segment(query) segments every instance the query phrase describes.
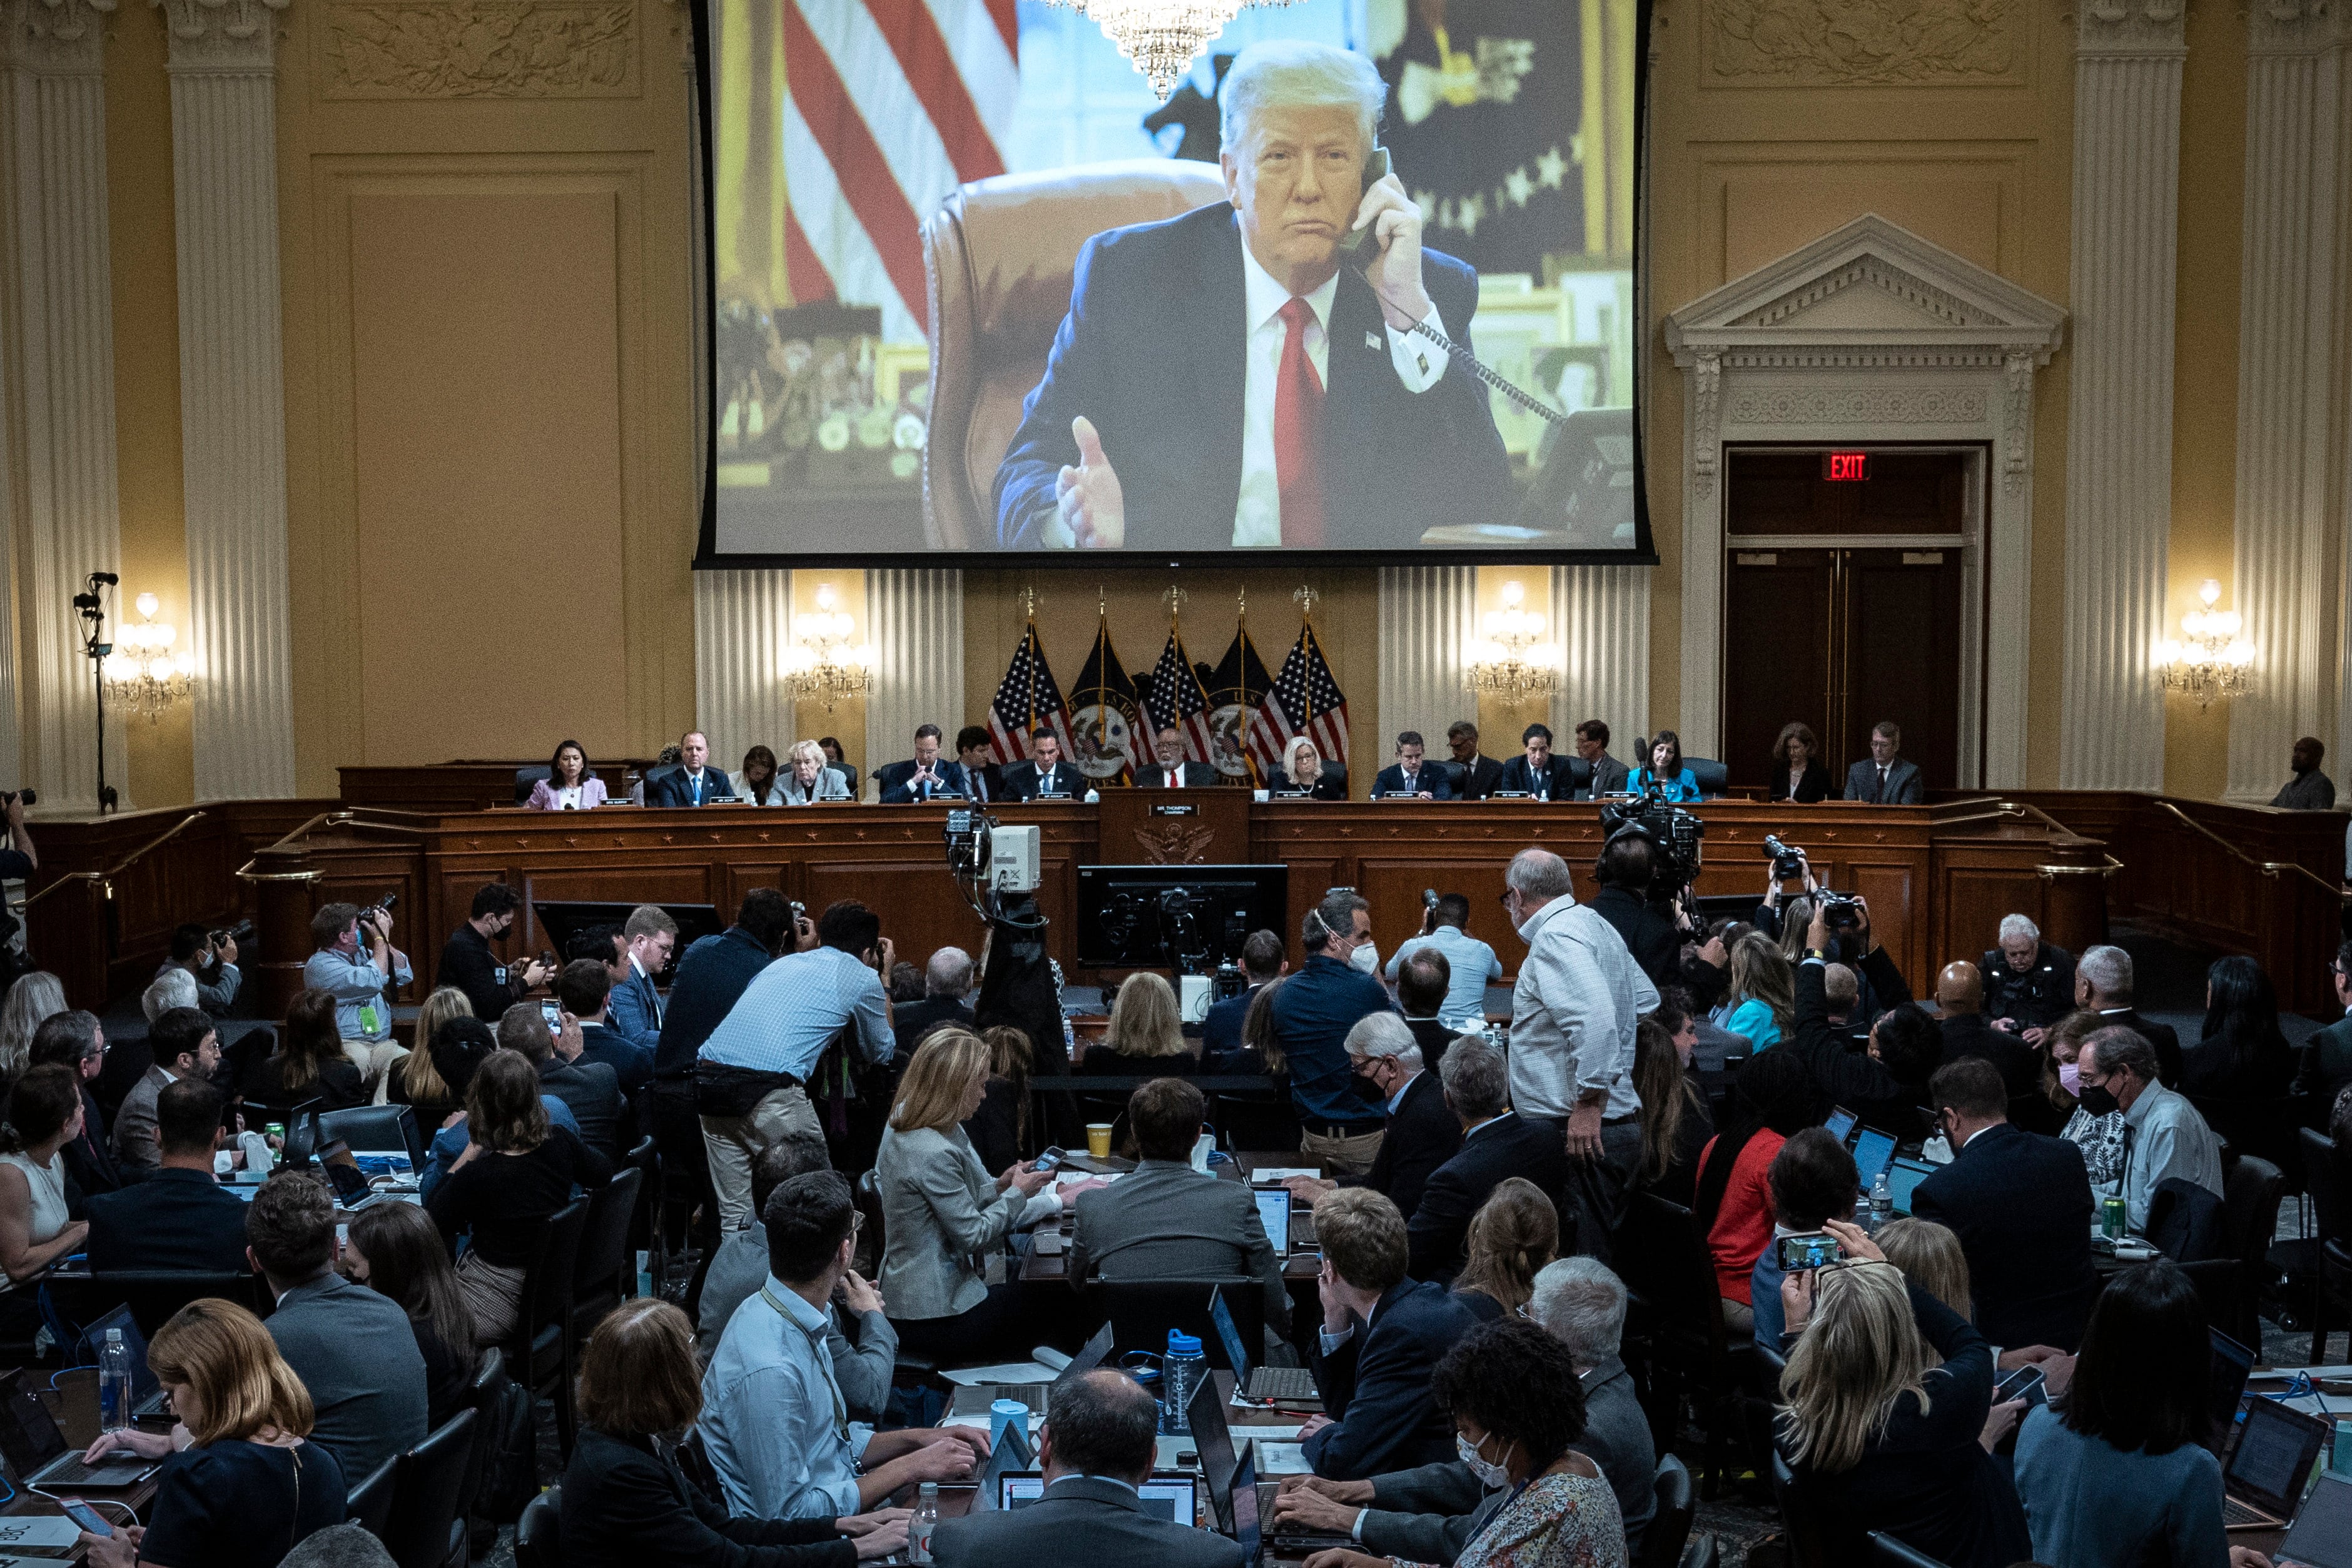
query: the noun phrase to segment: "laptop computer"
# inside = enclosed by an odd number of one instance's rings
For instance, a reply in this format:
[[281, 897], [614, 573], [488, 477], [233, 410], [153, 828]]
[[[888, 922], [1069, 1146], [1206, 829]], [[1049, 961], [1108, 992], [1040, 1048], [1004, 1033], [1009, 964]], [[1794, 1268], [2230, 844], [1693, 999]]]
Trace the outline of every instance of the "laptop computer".
[[2315, 1463], [2333, 1433], [2333, 1422], [2290, 1407], [2274, 1399], [2252, 1400], [2239, 1427], [2239, 1438], [2223, 1470], [2225, 1531], [2275, 1530], [2292, 1521]]
[[1255, 1366], [1219, 1290], [1213, 1290], [1210, 1304], [1211, 1319], [1222, 1342], [1235, 1377], [1235, 1386], [1241, 1397], [1257, 1401], [1320, 1406], [1320, 1397], [1309, 1368]]
[[2254, 1352], [2217, 1329], [2209, 1329], [2211, 1354], [2209, 1389], [2210, 1433], [2207, 1447], [2218, 1457], [2224, 1452], [2227, 1437], [2236, 1427], [2240, 1402], [2255, 1361]]
[[1886, 1171], [1895, 1213], [1908, 1217], [1912, 1211], [1912, 1196], [1918, 1184], [1935, 1172], [1936, 1167], [1925, 1162], [1897, 1155], [1887, 1163]]
[[109, 1330], [120, 1330], [131, 1364], [131, 1404], [133, 1419], [163, 1414], [164, 1398], [161, 1385], [150, 1368], [147, 1343], [127, 1305], [120, 1307], [93, 1324], [85, 1333], [93, 1358], [104, 1346]]
[[1230, 1533], [1242, 1549], [1243, 1568], [1256, 1568], [1262, 1550], [1261, 1518], [1261, 1493], [1255, 1472], [1254, 1444], [1245, 1443], [1236, 1462], [1231, 1490], [1234, 1511], [1234, 1527]]
[[1236, 1459], [1223, 1400], [1212, 1377], [1200, 1382], [1186, 1407], [1187, 1423], [1202, 1479], [1206, 1482], [1217, 1529], [1230, 1534], [1234, 1527], [1234, 1474]]
[[2273, 1555], [2276, 1562], [2302, 1564], [2308, 1568], [2352, 1568], [2352, 1482], [2324, 1472]]
[[973, 1512], [996, 1509], [1002, 1479], [1006, 1475], [1031, 1470], [1035, 1461], [1026, 1434], [1018, 1422], [1006, 1427], [1002, 1438], [992, 1450], [989, 1461], [978, 1480], [971, 1503]]
[[33, 1488], [71, 1487], [117, 1490], [135, 1486], [160, 1468], [157, 1463], [133, 1456], [110, 1458], [95, 1467], [85, 1466], [78, 1450], [71, 1449], [25, 1370], [10, 1374], [0, 1394], [0, 1455], [20, 1486]]
[[1253, 1189], [1253, 1197], [1262, 1226], [1277, 1258], [1286, 1258], [1290, 1249], [1291, 1196], [1284, 1187]]
[[[1144, 1512], [1155, 1518], [1192, 1529], [1198, 1521], [1198, 1491], [1196, 1479], [1192, 1476], [1156, 1471], [1136, 1490]], [[1016, 1511], [1043, 1500], [1046, 1480], [1041, 1472], [1008, 1473], [999, 1479], [996, 1505], [1006, 1511]]]
[[1858, 1123], [1858, 1114], [1840, 1105], [1834, 1108], [1823, 1124], [1824, 1128], [1843, 1144], [1849, 1139]]
[[1866, 1195], [1872, 1190], [1877, 1176], [1888, 1165], [1895, 1152], [1896, 1141], [1893, 1134], [1864, 1125], [1855, 1134], [1852, 1152], [1857, 1169], [1860, 1190]]
[[996, 1399], [1017, 1399], [1040, 1416], [1048, 1414], [1050, 1391], [1054, 1385], [1092, 1371], [1108, 1358], [1112, 1349], [1113, 1329], [1108, 1322], [1091, 1337], [1072, 1362], [1050, 1382], [971, 1385], [958, 1388], [950, 1412], [952, 1416], [988, 1416]]

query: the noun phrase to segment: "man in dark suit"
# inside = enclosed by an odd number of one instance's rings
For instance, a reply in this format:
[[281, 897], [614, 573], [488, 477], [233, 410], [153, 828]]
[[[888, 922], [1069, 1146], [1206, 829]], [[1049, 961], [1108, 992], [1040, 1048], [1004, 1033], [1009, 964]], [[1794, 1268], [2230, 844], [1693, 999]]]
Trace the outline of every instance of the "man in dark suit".
[[1262, 1281], [1267, 1323], [1286, 1333], [1290, 1312], [1281, 1259], [1266, 1234], [1248, 1186], [1195, 1171], [1189, 1161], [1201, 1130], [1206, 1103], [1200, 1090], [1179, 1077], [1149, 1082], [1130, 1095], [1128, 1116], [1139, 1157], [1136, 1167], [1115, 1185], [1082, 1193], [1076, 1199], [1066, 1271], [1072, 1289], [1083, 1289], [1092, 1278], [1114, 1281], [1256, 1278]]
[[991, 760], [993, 743], [989, 731], [982, 726], [967, 726], [960, 730], [956, 738], [957, 760], [966, 784], [968, 798], [976, 803], [995, 801], [1005, 797], [1001, 768]]
[[1062, 759], [1060, 737], [1049, 727], [1040, 725], [1030, 736], [1030, 759], [1012, 764], [1003, 770], [1003, 797], [1013, 800], [1025, 800], [1049, 795], [1074, 799], [1084, 791], [1086, 782], [1076, 768]]
[[1343, 1189], [1321, 1198], [1314, 1211], [1322, 1260], [1318, 1288], [1323, 1314], [1316, 1345], [1317, 1382], [1328, 1414], [1312, 1416], [1303, 1428], [1305, 1456], [1316, 1474], [1331, 1479], [1360, 1479], [1390, 1470], [1440, 1461], [1454, 1453], [1453, 1423], [1437, 1410], [1430, 1391], [1434, 1365], [1475, 1322], [1440, 1284], [1408, 1278], [1405, 1226], [1391, 1201], [1366, 1189]]
[[695, 807], [717, 803], [734, 803], [734, 797], [726, 773], [708, 766], [709, 751], [708, 739], [700, 731], [689, 731], [681, 737], [679, 768], [648, 780], [644, 790], [647, 807]]
[[1589, 787], [1590, 776], [1577, 762], [1552, 754], [1552, 734], [1545, 725], [1530, 724], [1523, 733], [1523, 752], [1503, 765], [1489, 793], [1517, 793], [1554, 801], [1570, 800], [1578, 789]]
[[100, 1019], [86, 1010], [75, 1009], [50, 1016], [35, 1031], [30, 1051], [31, 1065], [61, 1064], [74, 1070], [83, 1109], [82, 1130], [60, 1150], [69, 1181], [87, 1197], [115, 1191], [124, 1184], [110, 1147], [105, 1115], [90, 1086], [101, 1072], [109, 1051]]
[[138, 1181], [155, 1167], [160, 1156], [155, 1138], [157, 1124], [156, 1108], [161, 1092], [173, 1082], [187, 1079], [209, 1082], [218, 1070], [221, 1055], [215, 1022], [197, 1007], [173, 1008], [160, 1014], [148, 1027], [153, 1063], [124, 1099], [111, 1126], [112, 1153], [123, 1181]]
[[163, 1269], [241, 1273], [247, 1271], [247, 1203], [219, 1187], [214, 1174], [214, 1156], [220, 1130], [223, 1097], [209, 1085], [192, 1078], [169, 1083], [157, 1098], [154, 1122], [161, 1162], [145, 1180], [119, 1190], [88, 1197], [89, 1267], [97, 1270]]
[[1139, 768], [1135, 781], [1138, 788], [1162, 789], [1200, 789], [1218, 786], [1223, 780], [1213, 764], [1185, 761], [1183, 736], [1172, 726], [1158, 732], [1153, 740], [1154, 761]]
[[1288, 967], [1281, 937], [1272, 930], [1253, 932], [1244, 941], [1240, 962], [1247, 984], [1244, 991], [1212, 1004], [1204, 1017], [1202, 1028], [1204, 1056], [1210, 1070], [1222, 1072], [1247, 1071], [1231, 1061], [1245, 1050], [1242, 1030], [1252, 1001], [1265, 986], [1283, 977]]
[[1447, 1105], [1436, 1074], [1424, 1069], [1423, 1053], [1410, 1027], [1394, 1013], [1368, 1014], [1350, 1030], [1346, 1043], [1355, 1074], [1377, 1088], [1383, 1099], [1385, 1117], [1381, 1144], [1367, 1176], [1333, 1181], [1297, 1176], [1285, 1183], [1293, 1195], [1310, 1204], [1340, 1186], [1362, 1186], [1387, 1196], [1410, 1225], [1430, 1176], [1461, 1149], [1462, 1129]]
[[581, 1061], [583, 1042], [576, 1019], [566, 1019], [562, 1033], [551, 1031], [537, 1004], [520, 1003], [509, 1009], [497, 1026], [499, 1046], [519, 1051], [534, 1064], [544, 1097], [562, 1101], [574, 1114], [583, 1144], [617, 1162], [621, 1155], [625, 1104], [614, 1071], [608, 1065]]
[[1217, 1533], [1151, 1516], [1136, 1493], [1154, 1468], [1158, 1411], [1154, 1400], [1133, 1379], [1114, 1369], [1099, 1368], [1055, 1389], [1052, 1412], [1040, 1432], [1037, 1454], [1045, 1482], [1040, 1500], [1015, 1511], [989, 1507], [940, 1521], [931, 1540], [932, 1561], [940, 1568], [1038, 1568], [1042, 1564], [1103, 1562], [1165, 1568], [1244, 1568], [1239, 1544]]
[[920, 1001], [895, 1004], [892, 1013], [896, 1071], [902, 1071], [924, 1036], [936, 1028], [951, 1025], [977, 1031], [976, 1015], [963, 998], [973, 988], [974, 962], [963, 949], [944, 946], [931, 953], [925, 967], [925, 996]]
[[1997, 1346], [2050, 1346], [2071, 1354], [2077, 1348], [2099, 1285], [2089, 1248], [2095, 1205], [2079, 1146], [2062, 1138], [2032, 1134], [2007, 1124], [2005, 1088], [1989, 1063], [1970, 1059], [1951, 1063], [1937, 1072], [1929, 1088], [1937, 1120], [1955, 1150], [1954, 1160], [1920, 1182], [1911, 1199], [1913, 1217], [1943, 1224], [1954, 1230], [1968, 1261], [1976, 1326]]
[[1456, 720], [1447, 729], [1447, 741], [1452, 759], [1450, 766], [1455, 800], [1482, 800], [1495, 788], [1504, 765], [1496, 759], [1478, 753], [1479, 732], [1475, 725], [1465, 720]]
[[1453, 798], [1451, 776], [1443, 767], [1424, 764], [1424, 743], [1419, 732], [1407, 729], [1397, 736], [1395, 764], [1381, 770], [1376, 777], [1372, 793], [1375, 799], [1392, 797], [1448, 800]]
[[609, 1026], [609, 973], [604, 965], [585, 957], [566, 965], [557, 977], [555, 990], [562, 1010], [576, 1019], [583, 1046], [577, 1060], [583, 1064], [603, 1064], [613, 1071], [617, 1089], [625, 1096], [635, 1096], [652, 1081], [655, 1051], [650, 1045], [640, 1046]]
[[968, 792], [962, 768], [958, 762], [940, 758], [942, 733], [939, 726], [926, 722], [915, 731], [912, 758], [884, 765], [876, 773], [881, 804], [913, 803], [936, 798], [966, 796]]
[[1977, 966], [1964, 960], [1949, 964], [1939, 973], [1937, 985], [1944, 1061], [1948, 1064], [1966, 1058], [1979, 1058], [1990, 1062], [2002, 1080], [2007, 1095], [2012, 1099], [2036, 1092], [2040, 1086], [2041, 1055], [2011, 1033], [1992, 1028], [1983, 1016], [1983, 978]]
[[1589, 793], [1595, 797], [1626, 791], [1630, 774], [1627, 765], [1610, 755], [1608, 749], [1612, 733], [1606, 722], [1597, 719], [1589, 719], [1579, 723], [1574, 731], [1577, 756], [1588, 771], [1590, 781], [1587, 787]]
[[1870, 741], [1872, 758], [1852, 764], [1843, 797], [1849, 802], [1917, 805], [1924, 800], [1923, 782], [1917, 767], [1899, 758], [1900, 727], [1891, 719], [1875, 725]]
[[1392, 962], [1396, 971], [1397, 998], [1404, 1021], [1421, 1052], [1422, 1066], [1434, 1079], [1454, 1040], [1472, 1025], [1449, 1024], [1444, 1018], [1451, 988], [1452, 965], [1447, 954], [1431, 944], [1411, 949]]
[[[1198, 550], [1241, 547], [1412, 547], [1432, 521], [1500, 522], [1510, 507], [1507, 463], [1487, 400], [1466, 362], [1478, 278], [1468, 265], [1422, 246], [1423, 218], [1397, 172], [1365, 181], [1382, 88], [1365, 56], [1297, 40], [1244, 50], [1224, 89], [1245, 106], [1221, 158], [1228, 200], [1167, 221], [1115, 229], [1088, 239], [1076, 259], [1069, 308], [995, 482], [999, 548], [1119, 547]], [[1450, 356], [1410, 327], [1424, 320], [1460, 343], [1466, 354]], [[1330, 103], [1333, 78], [1348, 78], [1358, 103]], [[1340, 246], [1349, 236], [1361, 246], [1352, 266]]]
[[1561, 1218], [1560, 1251], [1574, 1252], [1578, 1239], [1571, 1234], [1574, 1212], [1565, 1197], [1570, 1178], [1568, 1158], [1558, 1124], [1525, 1119], [1515, 1113], [1508, 1104], [1508, 1071], [1504, 1053], [1482, 1039], [1472, 1037], [1456, 1041], [1448, 1051], [1441, 1075], [1446, 1103], [1463, 1130], [1460, 1149], [1430, 1175], [1408, 1228], [1408, 1267], [1414, 1278], [1449, 1284], [1463, 1267], [1469, 1223], [1500, 1182], [1513, 1175], [1529, 1179], [1551, 1199]]
[[[2124, 949], [2107, 944], [2088, 947], [2074, 965], [2074, 995], [2077, 1007], [2100, 1013], [2102, 1027], [2126, 1027], [2149, 1041], [2157, 1055], [2159, 1082], [2167, 1088], [2178, 1089], [2181, 1073], [2182, 1050], [2176, 1029], [2140, 1015], [2134, 1005], [2135, 974], [2132, 957]], [[2326, 1030], [2322, 1030], [2306, 1054], [2306, 1064], [2321, 1064]], [[2332, 1105], [2335, 1095], [2331, 1091], [2322, 1103]], [[2345, 982], [2338, 977], [2339, 993]]]

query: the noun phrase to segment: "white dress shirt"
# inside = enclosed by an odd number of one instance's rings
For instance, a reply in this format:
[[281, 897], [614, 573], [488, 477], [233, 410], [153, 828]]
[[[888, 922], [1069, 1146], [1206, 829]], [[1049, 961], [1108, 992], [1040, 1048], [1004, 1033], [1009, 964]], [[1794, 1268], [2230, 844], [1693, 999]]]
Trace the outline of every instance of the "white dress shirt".
[[1521, 931], [1530, 943], [1515, 987], [1508, 1057], [1511, 1106], [1521, 1115], [1564, 1119], [1587, 1090], [1603, 1092], [1602, 1119], [1618, 1122], [1641, 1109], [1632, 1071], [1637, 1019], [1659, 1006], [1658, 991], [1632, 958], [1618, 931], [1596, 913], [1564, 894], [1530, 915]]
[[[1244, 238], [1243, 246], [1245, 283], [1245, 371], [1241, 478], [1232, 543], [1237, 547], [1278, 547], [1282, 543], [1279, 493], [1274, 432], [1277, 379], [1288, 329], [1278, 315], [1292, 295], [1250, 254]], [[1408, 391], [1419, 394], [1438, 383], [1449, 365], [1450, 356], [1425, 337], [1387, 327], [1385, 346], [1397, 376]], [[1337, 273], [1304, 297], [1315, 317], [1306, 334], [1306, 351], [1318, 381], [1328, 392], [1328, 319], [1339, 279]], [[1433, 306], [1424, 321], [1440, 333], [1447, 331]], [[1363, 344], [1342, 344], [1342, 354], [1365, 352]]]

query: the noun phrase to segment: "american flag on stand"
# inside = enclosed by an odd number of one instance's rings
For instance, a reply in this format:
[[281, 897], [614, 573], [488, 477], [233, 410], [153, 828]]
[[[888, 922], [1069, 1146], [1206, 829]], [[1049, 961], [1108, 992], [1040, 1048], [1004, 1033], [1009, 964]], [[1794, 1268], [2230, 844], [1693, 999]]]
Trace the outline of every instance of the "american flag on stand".
[[1346, 702], [1307, 622], [1286, 660], [1273, 687], [1256, 711], [1247, 733], [1247, 750], [1264, 776], [1281, 764], [1283, 750], [1296, 735], [1305, 733], [1323, 757], [1347, 765], [1349, 727]]
[[927, 301], [919, 225], [959, 184], [1005, 172], [1003, 150], [1018, 89], [1015, 0], [776, 0], [782, 5], [786, 90], [782, 141], [788, 204], [784, 234], [788, 279], [796, 303], [835, 298], [845, 303], [882, 307], [885, 340], [917, 343], [926, 337]]
[[1213, 737], [1209, 718], [1211, 706], [1207, 693], [1182, 644], [1180, 632], [1172, 622], [1169, 637], [1151, 677], [1149, 689], [1150, 723], [1154, 736], [1160, 730], [1173, 726], [1184, 737], [1186, 760], [1202, 763], [1213, 761]]
[[992, 760], [1001, 765], [1029, 758], [1028, 734], [1039, 725], [1049, 726], [1060, 738], [1066, 757], [1073, 751], [1067, 706], [1050, 671], [1034, 622], [1028, 624], [992, 704], [989, 721]]

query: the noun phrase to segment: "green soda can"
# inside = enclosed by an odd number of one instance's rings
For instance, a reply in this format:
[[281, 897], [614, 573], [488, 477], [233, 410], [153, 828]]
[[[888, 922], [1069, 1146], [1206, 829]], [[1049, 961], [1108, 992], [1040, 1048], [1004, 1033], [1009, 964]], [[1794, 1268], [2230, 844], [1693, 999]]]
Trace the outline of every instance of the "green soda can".
[[2126, 1233], [2126, 1207], [2124, 1199], [2119, 1197], [2107, 1197], [2103, 1199], [2101, 1207], [2101, 1234], [2109, 1239], [2121, 1239]]

